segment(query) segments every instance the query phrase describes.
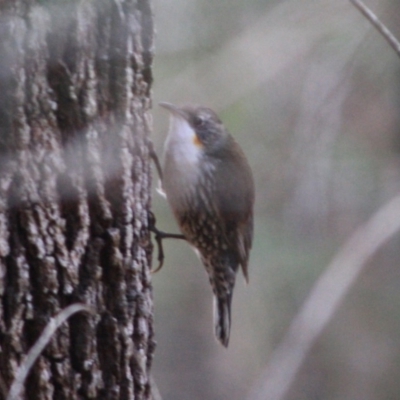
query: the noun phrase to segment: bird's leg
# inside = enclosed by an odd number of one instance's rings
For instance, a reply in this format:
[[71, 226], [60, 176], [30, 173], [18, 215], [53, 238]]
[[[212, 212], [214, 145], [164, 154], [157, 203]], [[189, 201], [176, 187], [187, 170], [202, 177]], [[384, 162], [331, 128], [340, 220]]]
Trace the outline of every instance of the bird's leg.
[[181, 234], [166, 233], [157, 229], [156, 224], [156, 219], [153, 212], [149, 210], [148, 225], [148, 229], [155, 234], [155, 239], [157, 244], [158, 250], [158, 259], [157, 257], [159, 263], [158, 267], [154, 270], [152, 270], [152, 273], [156, 273], [162, 268], [164, 259], [164, 253], [163, 249], [162, 240], [167, 238], [180, 239], [186, 240], [185, 236]]
[[[155, 234], [155, 239], [157, 244], [158, 250], [158, 258], [159, 266], [151, 272], [156, 273], [162, 268], [164, 259], [164, 253], [163, 249], [162, 240], [168, 238], [181, 239], [186, 240], [185, 236], [181, 234], [177, 234], [167, 233], [159, 230], [156, 226], [156, 219], [153, 212], [149, 211], [148, 224], [149, 230]], [[160, 180], [162, 183], [163, 177], [162, 169], [160, 163], [152, 141], [148, 141], [149, 156], [153, 161], [155, 165]]]

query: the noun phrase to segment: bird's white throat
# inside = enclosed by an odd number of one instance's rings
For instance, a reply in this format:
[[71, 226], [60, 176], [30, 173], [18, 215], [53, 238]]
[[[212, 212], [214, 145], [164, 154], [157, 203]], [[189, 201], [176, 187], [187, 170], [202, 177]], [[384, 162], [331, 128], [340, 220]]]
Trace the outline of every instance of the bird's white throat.
[[[173, 163], [178, 164], [185, 172], [185, 168], [191, 168], [195, 167], [197, 170], [198, 163], [202, 150], [199, 146], [195, 144], [195, 140], [196, 136], [195, 132], [188, 122], [182, 118], [175, 116], [171, 116], [169, 131], [165, 145], [165, 151], [166, 161], [172, 161]], [[170, 157], [170, 160], [166, 159]]]
[[183, 119], [176, 116], [171, 117], [169, 132], [165, 143], [163, 188], [169, 202], [177, 207], [184, 206], [185, 199], [193, 193], [198, 181], [200, 174], [201, 155], [202, 149], [195, 144], [195, 132], [191, 126]]

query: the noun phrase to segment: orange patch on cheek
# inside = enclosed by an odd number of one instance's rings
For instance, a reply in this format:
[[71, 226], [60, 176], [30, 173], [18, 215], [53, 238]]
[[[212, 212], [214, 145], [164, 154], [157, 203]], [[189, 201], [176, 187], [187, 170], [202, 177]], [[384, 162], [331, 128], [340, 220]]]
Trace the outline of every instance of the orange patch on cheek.
[[195, 146], [199, 147], [203, 147], [203, 146], [202, 142], [201, 142], [196, 134], [195, 134], [193, 138], [193, 142], [195, 145]]

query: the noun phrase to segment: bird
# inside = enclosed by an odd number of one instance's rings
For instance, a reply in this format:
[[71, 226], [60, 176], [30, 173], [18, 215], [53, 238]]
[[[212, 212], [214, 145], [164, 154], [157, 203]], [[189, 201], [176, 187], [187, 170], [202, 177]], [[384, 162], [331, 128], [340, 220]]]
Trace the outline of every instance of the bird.
[[170, 117], [169, 129], [164, 147], [164, 154], [162, 188], [182, 234], [198, 255], [208, 275], [213, 294], [213, 308], [215, 336], [224, 347], [228, 347], [231, 327], [231, 306], [237, 271], [240, 267], [248, 284], [248, 265], [253, 236], [253, 213], [255, 193], [253, 175], [244, 152], [213, 110], [203, 106], [177, 106], [163, 101], [160, 105], [169, 111]]

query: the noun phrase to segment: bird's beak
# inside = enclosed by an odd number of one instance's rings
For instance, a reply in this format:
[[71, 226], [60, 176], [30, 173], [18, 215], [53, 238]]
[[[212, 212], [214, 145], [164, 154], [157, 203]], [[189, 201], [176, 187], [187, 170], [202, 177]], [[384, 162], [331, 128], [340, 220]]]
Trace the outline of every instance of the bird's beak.
[[166, 109], [174, 115], [182, 118], [187, 121], [189, 116], [188, 117], [188, 113], [183, 109], [177, 106], [167, 102], [160, 102], [159, 105], [164, 108]]

